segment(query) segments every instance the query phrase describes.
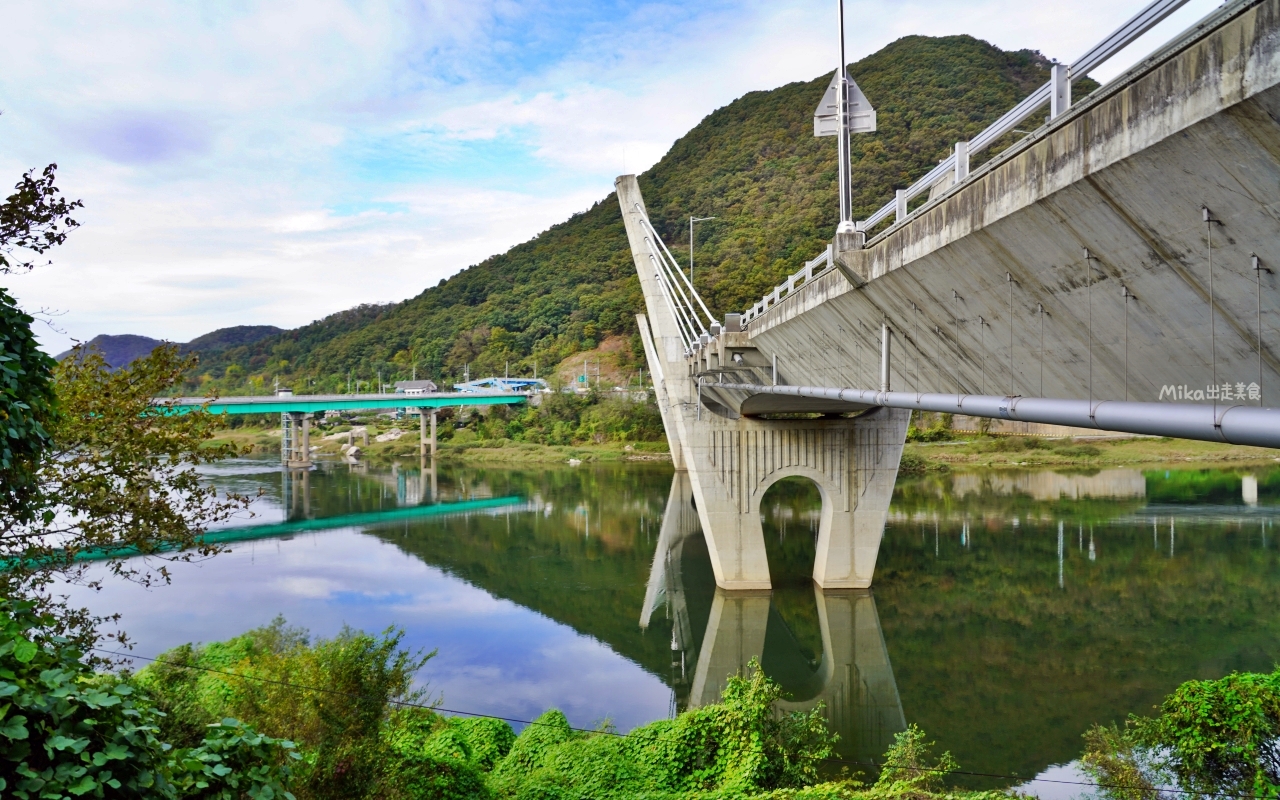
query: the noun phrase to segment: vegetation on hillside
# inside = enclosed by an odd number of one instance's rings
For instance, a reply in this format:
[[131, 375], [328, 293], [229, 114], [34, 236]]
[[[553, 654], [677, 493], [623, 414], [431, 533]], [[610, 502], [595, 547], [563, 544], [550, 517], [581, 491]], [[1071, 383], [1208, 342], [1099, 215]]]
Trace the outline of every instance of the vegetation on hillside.
[[[472, 267], [400, 304], [358, 307], [253, 344], [210, 354], [189, 378], [188, 391], [203, 385], [230, 391], [265, 390], [275, 380], [325, 391], [345, 390], [349, 379], [407, 378], [412, 372], [453, 382], [469, 363], [471, 375], [501, 374], [509, 362], [514, 374], [531, 374], [535, 362], [545, 368], [614, 334], [630, 335], [643, 305], [614, 193], [592, 207], [523, 244]], [[811, 116], [830, 76], [826, 76], [746, 95], [707, 116], [639, 179], [649, 212], [673, 252], [682, 259], [688, 250], [687, 215], [716, 216], [699, 229], [697, 285], [715, 314], [741, 310], [824, 247], [836, 225], [835, 139], [812, 137]], [[1047, 79], [1048, 60], [1034, 51], [1006, 52], [968, 36], [937, 38], [908, 36], [851, 66], [852, 74], [877, 108], [879, 132], [853, 137], [854, 213], [865, 216], [944, 157], [954, 141], [968, 139]], [[1092, 85], [1080, 82], [1078, 95]]]

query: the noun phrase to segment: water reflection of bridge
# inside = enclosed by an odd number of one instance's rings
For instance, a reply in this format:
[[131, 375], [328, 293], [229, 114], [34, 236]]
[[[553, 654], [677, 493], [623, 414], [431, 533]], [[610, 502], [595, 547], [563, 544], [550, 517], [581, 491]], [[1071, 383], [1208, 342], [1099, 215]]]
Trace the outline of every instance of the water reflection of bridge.
[[821, 636], [821, 654], [815, 665], [773, 602], [774, 591], [729, 591], [715, 587], [703, 629], [689, 609], [700, 604], [689, 596], [708, 583], [685, 575], [686, 547], [701, 551], [704, 545], [687, 472], [675, 473], [647, 585], [640, 626], [647, 629], [655, 612], [664, 609], [671, 622], [672, 679], [678, 690], [685, 689], [690, 707], [717, 702], [729, 676], [743, 673], [751, 659], [759, 659], [765, 672], [785, 689], [787, 699], [779, 704], [781, 711], [808, 710], [822, 702], [829, 725], [842, 738], [838, 749], [844, 756], [863, 759], [881, 756], [895, 733], [905, 729], [905, 720], [873, 597], [869, 590], [813, 590]]
[[[408, 508], [442, 504], [458, 504], [495, 498], [500, 495], [482, 479], [472, 480], [463, 475], [441, 488], [438, 478], [439, 468], [436, 460], [422, 458], [416, 469], [393, 461], [388, 471], [370, 471], [365, 463], [332, 462], [321, 466], [321, 475], [326, 468], [346, 471], [358, 479], [350, 484], [356, 491], [355, 503], [371, 499], [378, 507]], [[312, 508], [313, 491], [311, 486], [313, 470], [299, 470], [281, 469], [280, 474], [280, 504], [288, 521], [317, 518]], [[519, 510], [542, 510], [542, 500], [535, 496], [528, 501], [528, 507]], [[360, 496], [363, 491], [372, 492], [368, 498]], [[319, 517], [331, 516], [322, 512]]]
[[[743, 672], [753, 657], [790, 697], [779, 705], [781, 710], [809, 709], [821, 702], [830, 725], [841, 736], [840, 755], [857, 760], [880, 757], [896, 732], [905, 728], [905, 717], [874, 597], [869, 590], [825, 591], [810, 583], [811, 601], [800, 602], [796, 588], [776, 583], [771, 591], [729, 591], [715, 587], [704, 563], [706, 547], [686, 472], [674, 475], [639, 619], [643, 630], [665, 615], [671, 627], [671, 681], [676, 705], [698, 706], [717, 701], [729, 675]], [[1273, 517], [1280, 516], [1280, 506], [1269, 505], [1268, 489], [1280, 471], [1241, 467], [1235, 471], [1107, 469], [1089, 472], [1015, 471], [954, 474], [901, 484], [887, 523], [911, 530], [927, 520], [930, 539], [959, 535], [962, 551], [972, 553], [976, 531], [1023, 529], [1019, 541], [1047, 536], [1045, 576], [1061, 592], [1073, 573], [1066, 563], [1074, 557], [1100, 566], [1104, 557], [1123, 562], [1134, 558], [1127, 543], [1136, 527], [1146, 527], [1162, 560], [1181, 552], [1184, 526], [1190, 536], [1206, 523], [1260, 533], [1265, 550]], [[761, 514], [772, 518], [783, 538], [787, 522], [802, 539], [814, 534], [819, 509], [783, 499], [764, 503]], [[1179, 504], [1168, 499], [1190, 481], [1198, 498], [1209, 493], [1202, 481], [1212, 481], [1224, 501], [1219, 505]], [[812, 602], [818, 632], [801, 630], [811, 621], [797, 618], [797, 608]], [[1112, 526], [1121, 531], [1119, 540], [1105, 531]]]

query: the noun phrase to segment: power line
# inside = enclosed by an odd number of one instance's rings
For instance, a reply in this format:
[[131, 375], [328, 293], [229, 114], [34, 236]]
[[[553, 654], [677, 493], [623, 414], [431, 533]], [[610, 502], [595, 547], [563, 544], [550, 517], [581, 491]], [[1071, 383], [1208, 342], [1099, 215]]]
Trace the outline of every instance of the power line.
[[[122, 658], [135, 659], [196, 671], [200, 671], [280, 686], [300, 691], [309, 691], [355, 699], [369, 699], [382, 701], [393, 705], [479, 718], [495, 719], [506, 722], [527, 725], [550, 725], [550, 723], [501, 716], [409, 701], [364, 695], [282, 681], [189, 664], [184, 664], [93, 647], [89, 650]], [[894, 768], [906, 771], [948, 774], [1002, 779], [1022, 783], [1046, 783], [1148, 792], [1158, 795], [1162, 792], [1218, 798], [1239, 798], [1245, 800], [1261, 800], [1262, 796], [1253, 794], [1209, 793], [1177, 788], [1149, 788], [1140, 786], [1042, 778], [1028, 779], [1020, 776], [995, 773], [985, 773], [953, 769], [947, 770], [936, 768], [895, 766]], [[606, 729], [590, 729], [567, 725], [569, 730], [582, 733], [610, 735], [623, 738], [631, 736], [659, 741], [664, 737], [639, 735], [635, 731], [625, 734]], [[821, 761], [883, 768], [886, 764], [873, 761], [826, 757]]]

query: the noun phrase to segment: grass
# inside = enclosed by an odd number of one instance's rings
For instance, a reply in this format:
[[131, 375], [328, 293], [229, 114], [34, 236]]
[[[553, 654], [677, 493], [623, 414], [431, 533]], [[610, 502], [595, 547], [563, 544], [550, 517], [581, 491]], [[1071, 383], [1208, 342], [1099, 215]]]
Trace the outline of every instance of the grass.
[[967, 466], [995, 467], [1072, 466], [1091, 467], [1178, 462], [1205, 462], [1220, 465], [1243, 463], [1271, 462], [1277, 460], [1277, 452], [1270, 449], [1166, 438], [1143, 437], [1122, 439], [1060, 440], [1031, 437], [974, 436], [967, 439], [946, 442], [908, 443], [903, 455], [925, 463], [927, 469]]
[[[1223, 465], [1280, 461], [1280, 453], [1270, 449], [1155, 437], [1078, 440], [1029, 437], [975, 435], [969, 438], [940, 442], [908, 442], [904, 451], [903, 469], [907, 472], [939, 471], [957, 467], [1049, 467], [1072, 466], [1091, 468], [1120, 465], [1195, 462]], [[564, 463], [571, 459], [586, 461], [646, 461], [670, 459], [666, 442], [607, 443], [556, 446], [517, 442], [508, 439], [482, 440], [459, 436], [457, 440], [440, 441], [437, 455], [444, 460], [478, 463]], [[370, 426], [370, 445], [362, 448], [362, 459], [377, 462], [418, 457], [419, 438], [415, 420], [407, 423], [382, 422]], [[279, 429], [247, 428], [224, 429], [211, 444], [231, 443], [256, 453], [279, 453], [280, 440]], [[313, 431], [311, 441], [325, 457], [338, 457], [344, 440], [323, 440], [328, 431]], [[374, 442], [372, 437], [396, 425], [406, 433], [396, 441]]]
[[[571, 459], [586, 461], [645, 461], [666, 460], [670, 458], [666, 442], [619, 442], [558, 446], [516, 442], [507, 439], [483, 440], [459, 437], [459, 441], [443, 441], [438, 444], [438, 457], [444, 460], [478, 463], [565, 463]], [[406, 458], [418, 458], [420, 441], [416, 420], [411, 420], [409, 426], [385, 422], [369, 427], [370, 442], [367, 448], [362, 445], [360, 435], [355, 438], [361, 449], [361, 459], [375, 463]], [[279, 453], [281, 436], [278, 429], [247, 428], [225, 429], [209, 445], [230, 443], [254, 453]], [[332, 458], [340, 456], [345, 439], [325, 441], [323, 437], [331, 432], [313, 430], [310, 444], [319, 448], [317, 455]], [[401, 439], [385, 442], [375, 442], [374, 436], [396, 426], [405, 432]]]

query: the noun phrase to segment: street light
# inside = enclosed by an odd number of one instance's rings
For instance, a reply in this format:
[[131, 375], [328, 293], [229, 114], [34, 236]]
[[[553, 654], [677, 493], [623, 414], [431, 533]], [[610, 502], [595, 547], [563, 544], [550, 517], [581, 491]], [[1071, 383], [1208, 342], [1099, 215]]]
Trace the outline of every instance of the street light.
[[856, 83], [846, 72], [843, 0], [838, 1], [838, 15], [840, 63], [814, 115], [814, 133], [815, 137], [838, 136], [840, 222], [837, 232], [850, 234], [855, 228], [852, 218], [852, 192], [849, 136], [854, 133], [870, 133], [876, 130], [876, 112]]
[[700, 218], [690, 215], [690, 272], [689, 277], [691, 285], [693, 283], [694, 255], [694, 223], [697, 222], [707, 221], [717, 219], [713, 216]]

